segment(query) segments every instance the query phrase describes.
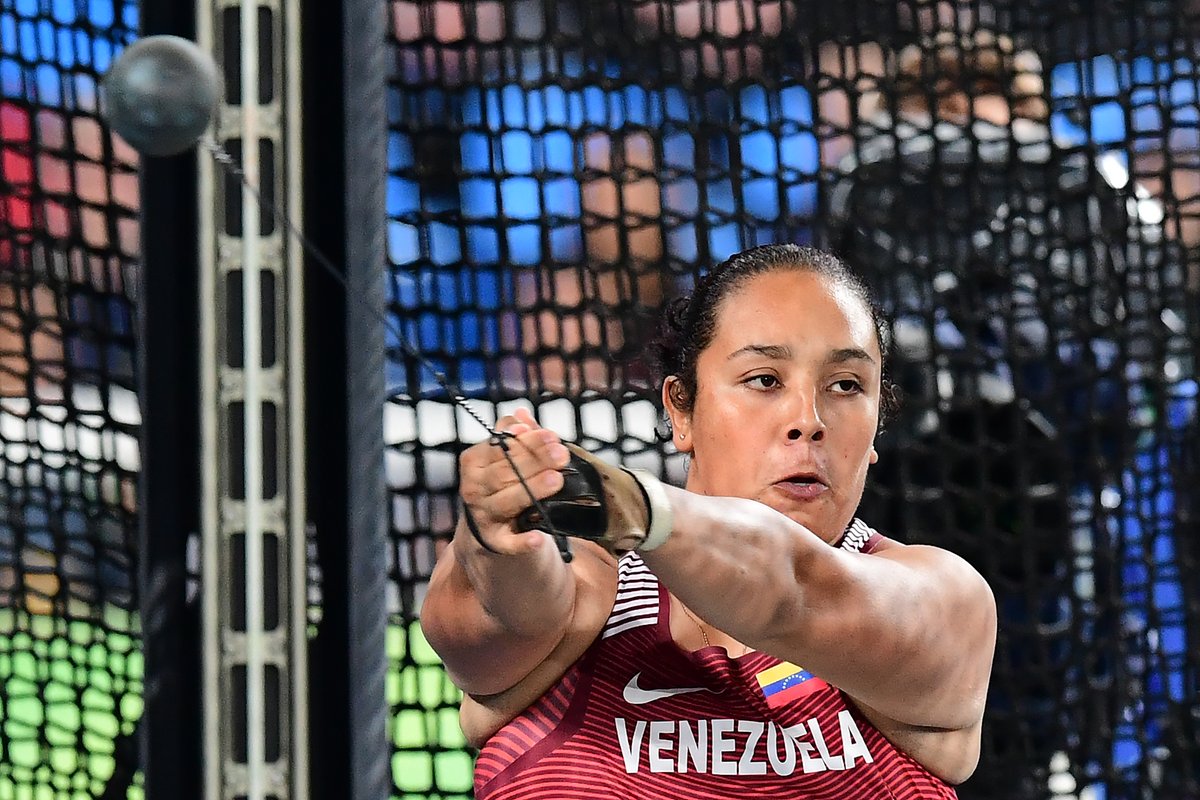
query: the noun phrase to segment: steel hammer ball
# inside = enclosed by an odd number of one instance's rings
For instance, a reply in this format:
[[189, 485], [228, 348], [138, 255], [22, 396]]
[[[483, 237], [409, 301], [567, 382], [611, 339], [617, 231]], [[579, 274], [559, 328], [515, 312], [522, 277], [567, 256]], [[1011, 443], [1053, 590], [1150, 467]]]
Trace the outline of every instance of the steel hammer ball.
[[212, 56], [189, 40], [170, 35], [156, 35], [140, 39], [125, 50], [112, 65], [101, 84], [105, 115], [112, 129], [140, 153], [151, 156], [169, 156], [181, 153], [195, 145], [211, 123], [216, 109], [219, 87], [218, 71]]

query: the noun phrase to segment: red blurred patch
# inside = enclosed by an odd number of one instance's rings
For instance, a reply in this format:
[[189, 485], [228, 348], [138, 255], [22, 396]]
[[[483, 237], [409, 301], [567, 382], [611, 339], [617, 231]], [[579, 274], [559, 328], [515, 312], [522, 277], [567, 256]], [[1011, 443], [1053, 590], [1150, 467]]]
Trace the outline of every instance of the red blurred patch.
[[32, 123], [30, 110], [11, 101], [1, 101], [0, 106], [0, 269], [13, 268], [14, 246], [31, 243], [33, 234], [33, 198]]

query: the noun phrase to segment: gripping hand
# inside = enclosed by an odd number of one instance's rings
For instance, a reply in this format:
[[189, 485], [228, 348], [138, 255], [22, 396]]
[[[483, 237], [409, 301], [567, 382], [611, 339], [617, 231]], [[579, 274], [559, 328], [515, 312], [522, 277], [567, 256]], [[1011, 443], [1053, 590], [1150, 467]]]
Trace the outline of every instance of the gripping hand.
[[657, 547], [669, 536], [672, 524], [670, 503], [659, 480], [644, 471], [633, 471], [608, 464], [575, 444], [565, 443], [571, 455], [569, 464], [563, 469], [564, 485], [557, 493], [540, 502], [549, 519], [549, 526], [535, 505], [520, 513], [515, 527], [521, 531], [553, 529], [566, 535], [595, 542], [611, 553], [619, 555], [632, 550], [648, 551]]

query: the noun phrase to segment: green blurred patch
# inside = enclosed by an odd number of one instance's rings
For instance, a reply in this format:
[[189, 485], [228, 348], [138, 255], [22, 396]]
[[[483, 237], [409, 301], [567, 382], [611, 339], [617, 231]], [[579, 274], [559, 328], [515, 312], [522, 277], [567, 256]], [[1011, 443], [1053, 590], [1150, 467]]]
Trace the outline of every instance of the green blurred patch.
[[[140, 716], [143, 668], [135, 616], [119, 609], [107, 609], [100, 620], [69, 620], [0, 608], [0, 742], [0, 800], [91, 800], [103, 790], [114, 769], [114, 741], [120, 733], [129, 733]], [[389, 626], [388, 645], [387, 701], [392, 711], [390, 734], [395, 750], [392, 763], [394, 797], [400, 800], [466, 800], [472, 796], [473, 758], [459, 727], [457, 709], [462, 694], [450, 683], [437, 657], [423, 637], [418, 624]], [[129, 800], [144, 800], [140, 784], [130, 789]]]
[[[90, 800], [103, 790], [114, 770], [114, 741], [120, 733], [130, 733], [143, 708], [141, 699], [143, 667], [135, 617], [128, 611], [108, 607], [94, 620], [59, 618], [0, 608], [0, 739], [6, 748], [0, 759], [0, 800]], [[143, 793], [138, 785], [129, 791], [129, 800], [141, 800]]]
[[470, 798], [473, 781], [473, 759], [459, 726], [457, 709], [462, 693], [451, 684], [437, 656], [425, 640], [417, 622], [389, 626], [387, 648], [389, 667], [387, 678], [387, 701], [392, 710], [391, 733], [394, 748], [392, 771], [397, 799], [402, 800], [455, 800]]

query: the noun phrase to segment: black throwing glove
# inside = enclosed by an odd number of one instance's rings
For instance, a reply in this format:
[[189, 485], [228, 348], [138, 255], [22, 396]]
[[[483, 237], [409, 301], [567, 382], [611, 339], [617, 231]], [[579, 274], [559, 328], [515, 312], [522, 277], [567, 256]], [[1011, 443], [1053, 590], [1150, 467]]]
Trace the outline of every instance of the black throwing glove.
[[672, 520], [671, 506], [660, 481], [646, 472], [629, 470], [608, 464], [575, 444], [565, 443], [571, 454], [570, 461], [563, 470], [564, 486], [554, 495], [540, 502], [550, 520], [549, 526], [535, 505], [520, 513], [515, 527], [521, 531], [553, 529], [562, 534], [595, 542], [617, 556], [632, 550], [648, 551], [657, 547], [670, 535]]

